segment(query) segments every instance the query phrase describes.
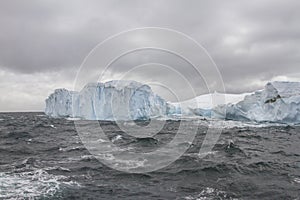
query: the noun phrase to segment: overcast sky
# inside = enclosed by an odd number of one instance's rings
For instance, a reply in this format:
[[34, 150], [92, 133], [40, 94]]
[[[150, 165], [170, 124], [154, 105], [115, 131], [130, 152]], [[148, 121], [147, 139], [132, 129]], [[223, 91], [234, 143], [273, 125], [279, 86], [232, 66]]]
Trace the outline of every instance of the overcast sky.
[[[0, 2], [0, 111], [17, 111], [44, 110], [44, 99], [56, 88], [64, 88], [72, 89], [77, 70], [87, 55], [96, 45], [112, 35], [131, 29], [143, 27], [160, 27], [177, 30], [193, 38], [204, 47], [218, 66], [228, 93], [236, 93], [252, 91], [263, 87], [266, 82], [277, 80], [300, 81], [300, 0], [254, 0], [250, 1], [236, 0], [217, 1], [185, 0], [152, 1], [148, 0], [109, 0], [105, 1], [99, 0], [32, 0], [28, 1], [20, 0], [5, 0]], [[155, 52], [145, 51], [123, 59], [114, 70], [105, 78], [110, 79], [116, 78], [116, 74], [126, 72], [126, 65], [133, 63], [151, 62], [151, 59], [141, 59], [147, 55], [165, 58], [161, 60], [170, 60], [169, 64], [179, 65], [175, 58]], [[164, 77], [169, 84], [173, 82], [179, 92], [184, 91], [186, 86], [175, 77], [155, 68], [151, 70], [143, 70], [131, 77], [141, 81], [145, 77]], [[186, 71], [190, 68], [183, 63], [180, 67]], [[161, 95], [168, 98], [162, 90]], [[128, 62], [136, 59], [140, 62]]]

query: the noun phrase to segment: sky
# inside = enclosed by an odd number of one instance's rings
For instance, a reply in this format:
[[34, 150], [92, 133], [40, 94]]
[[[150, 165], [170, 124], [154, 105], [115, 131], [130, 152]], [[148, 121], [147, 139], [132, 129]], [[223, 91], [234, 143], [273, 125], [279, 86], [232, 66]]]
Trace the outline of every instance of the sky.
[[[129, 30], [145, 27], [158, 27], [175, 30], [193, 39], [203, 47], [205, 51], [197, 52], [178, 45], [176, 50], [183, 50], [194, 57], [203, 56], [207, 52], [219, 70], [225, 89], [227, 93], [239, 93], [252, 91], [263, 88], [268, 81], [300, 81], [300, 0], [254, 0], [250, 1], [238, 0], [217, 1], [213, 0], [163, 0], [159, 1], [141, 0], [36, 0], [27, 1], [19, 0], [5, 0], [0, 2], [0, 112], [13, 111], [44, 111], [46, 97], [57, 88], [73, 89], [74, 81], [83, 61], [97, 45], [113, 35]], [[166, 52], [162, 52], [155, 50], [143, 50], [123, 57], [115, 62], [107, 72], [104, 81], [122, 77], [125, 73], [127, 78], [149, 83], [158, 94], [169, 100], [175, 100], [171, 93], [175, 92], [182, 99], [190, 98], [191, 94], [186, 92], [187, 84], [185, 79], [181, 79], [180, 75], [188, 74], [188, 81], [192, 82], [197, 95], [208, 92], [205, 88], [210, 87], [218, 91], [218, 86], [205, 85], [204, 81], [192, 76], [193, 72], [190, 65]], [[129, 75], [130, 67], [154, 62], [163, 64], [159, 66], [147, 65]], [[175, 66], [179, 73], [171, 73], [164, 65]], [[114, 48], [107, 47], [106, 52], [112, 52], [119, 44], [115, 44]], [[214, 79], [208, 75], [207, 79]], [[176, 40], [172, 45], [177, 45]]]

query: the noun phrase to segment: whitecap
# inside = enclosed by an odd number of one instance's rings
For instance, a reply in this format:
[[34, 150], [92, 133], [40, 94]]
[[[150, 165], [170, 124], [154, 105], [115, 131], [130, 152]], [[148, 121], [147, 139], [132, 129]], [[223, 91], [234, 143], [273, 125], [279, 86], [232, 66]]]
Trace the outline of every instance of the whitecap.
[[72, 171], [70, 169], [58, 166], [53, 166], [55, 167], [51, 167], [45, 168], [46, 171], [57, 170], [69, 172]]
[[118, 140], [122, 139], [122, 136], [120, 135], [115, 136], [112, 140], [112, 142], [118, 141]]
[[100, 138], [100, 139], [97, 140], [97, 142], [106, 143], [109, 141], [105, 140], [104, 140]]
[[81, 156], [82, 161], [83, 160], [87, 160], [94, 159], [96, 158], [92, 155], [85, 155]]
[[56, 127], [55, 126], [51, 124], [50, 127], [56, 129]]
[[205, 157], [209, 155], [214, 155], [218, 153], [218, 151], [207, 151], [209, 152], [197, 153], [197, 156], [201, 158]]
[[83, 146], [76, 146], [74, 147], [65, 147], [67, 148], [60, 147], [59, 150], [60, 151], [66, 152], [76, 150], [85, 150], [85, 147]]
[[27, 199], [44, 198], [55, 197], [62, 188], [67, 187], [80, 187], [80, 185], [76, 182], [71, 181], [67, 181], [67, 177], [49, 174], [43, 169], [39, 169], [32, 171], [28, 172], [16, 173], [6, 173], [0, 172], [0, 184], [1, 182], [0, 191], [0, 199], [23, 199], [23, 198]]
[[[131, 170], [135, 168], [140, 168], [145, 167], [145, 163], [148, 161], [146, 159], [138, 160], [137, 160], [119, 159], [115, 159], [114, 156], [113, 156], [109, 159], [106, 158], [105, 160], [108, 161], [109, 165], [112, 165], [114, 168], [119, 169], [124, 169]], [[114, 159], [112, 159], [113, 157]]]
[[295, 182], [300, 184], [300, 178], [294, 178], [294, 182]]
[[77, 120], [81, 120], [81, 118], [75, 118], [70, 117], [66, 118], [66, 120], [73, 121]]
[[218, 189], [208, 187], [204, 189], [200, 192], [200, 193], [183, 197], [183, 199], [188, 200], [203, 200], [220, 199], [227, 199], [236, 200], [238, 199], [229, 197], [227, 193], [223, 191], [218, 190]]

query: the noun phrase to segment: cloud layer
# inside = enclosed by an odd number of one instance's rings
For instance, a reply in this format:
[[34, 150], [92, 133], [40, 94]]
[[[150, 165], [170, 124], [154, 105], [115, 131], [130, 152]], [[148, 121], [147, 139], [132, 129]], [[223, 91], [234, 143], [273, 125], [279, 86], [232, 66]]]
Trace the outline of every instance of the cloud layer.
[[[218, 66], [225, 84], [226, 91], [232, 93], [251, 91], [262, 87], [269, 80], [289, 80], [296, 81], [300, 80], [300, 11], [300, 2], [296, 0], [264, 0], [242, 1], [238, 0], [220, 1], [213, 0], [209, 1], [195, 0], [188, 1], [180, 0], [169, 0], [157, 1], [135, 0], [124, 1], [110, 0], [103, 1], [95, 0], [84, 1], [74, 0], [47, 0], [43, 1], [35, 0], [29, 1], [12, 0], [0, 2], [0, 93], [0, 111], [44, 110], [44, 100], [56, 87], [66, 87], [71, 89], [77, 71], [86, 56], [96, 45], [112, 35], [125, 30], [141, 27], [160, 27], [173, 29], [185, 33], [204, 46]], [[155, 81], [164, 79], [169, 84], [174, 83], [174, 87], [181, 98], [190, 96], [184, 93], [186, 85], [179, 82], [176, 76], [163, 74], [156, 69], [137, 73], [130, 78], [149, 81], [149, 77], [156, 77]], [[107, 79], [111, 79], [127, 71], [125, 66], [136, 63], [135, 60], [150, 62], [152, 57], [147, 55], [148, 51], [129, 57], [119, 62], [119, 67], [108, 75]], [[154, 85], [155, 90], [167, 99], [174, 100], [171, 94]], [[175, 59], [166, 56], [160, 59], [171, 65]], [[182, 63], [182, 69], [188, 71], [190, 67]], [[198, 93], [207, 92], [204, 86]]]

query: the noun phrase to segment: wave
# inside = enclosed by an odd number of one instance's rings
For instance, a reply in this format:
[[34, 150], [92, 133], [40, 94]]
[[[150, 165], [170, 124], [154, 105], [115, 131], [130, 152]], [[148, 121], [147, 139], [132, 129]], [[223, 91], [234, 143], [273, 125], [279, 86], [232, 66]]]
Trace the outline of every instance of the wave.
[[18, 139], [23, 138], [27, 138], [31, 137], [30, 133], [25, 131], [18, 131], [14, 132], [9, 132], [3, 137], [8, 138]]
[[300, 184], [300, 178], [294, 178], [293, 182], [294, 181], [296, 183]]
[[150, 137], [145, 137], [147, 138], [136, 138], [134, 142], [135, 143], [137, 143], [143, 145], [147, 145], [151, 144], [149, 145], [156, 144], [154, 145], [158, 144], [158, 140], [154, 138]]
[[1, 181], [0, 190], [0, 199], [22, 199], [47, 198], [52, 197], [56, 198], [59, 197], [59, 191], [66, 187], [81, 187], [77, 182], [67, 180], [67, 177], [63, 176], [48, 174], [46, 170], [40, 169], [35, 169], [37, 170], [27, 172], [17, 173], [6, 173], [0, 172], [0, 183]]
[[65, 148], [61, 147], [60, 146], [59, 151], [67, 152], [76, 151], [81, 151], [87, 149], [83, 146], [77, 146], [75, 147], [67, 147]]
[[217, 189], [208, 187], [205, 187], [200, 193], [183, 197], [183, 199], [188, 200], [202, 200], [219, 199], [228, 199], [233, 200], [233, 199], [237, 200], [238, 199], [234, 197], [236, 195], [232, 195], [233, 197], [229, 196], [225, 191], [221, 191]]
[[111, 141], [114, 142], [115, 142], [122, 139], [122, 135], [118, 135], [114, 137], [113, 137]]

